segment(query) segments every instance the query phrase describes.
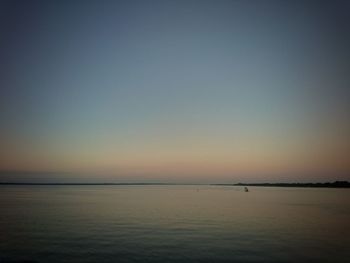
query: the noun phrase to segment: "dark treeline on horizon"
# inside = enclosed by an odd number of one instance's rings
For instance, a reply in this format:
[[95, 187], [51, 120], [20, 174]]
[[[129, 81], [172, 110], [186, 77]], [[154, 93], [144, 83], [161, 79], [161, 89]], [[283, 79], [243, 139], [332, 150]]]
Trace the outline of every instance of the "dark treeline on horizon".
[[[237, 186], [252, 186], [281, 187], [320, 187], [339, 188], [350, 188], [350, 182], [346, 181], [333, 181], [335, 182], [315, 183], [243, 183], [231, 184], [229, 185]], [[229, 184], [214, 184], [217, 185], [227, 185]]]

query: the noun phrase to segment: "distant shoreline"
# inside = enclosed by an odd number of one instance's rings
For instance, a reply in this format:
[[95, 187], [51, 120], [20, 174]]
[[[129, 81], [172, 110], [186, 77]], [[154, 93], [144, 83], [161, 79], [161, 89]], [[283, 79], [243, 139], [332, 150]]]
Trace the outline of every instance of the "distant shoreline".
[[346, 181], [334, 181], [336, 182], [316, 183], [247, 183], [227, 184], [212, 184], [214, 185], [221, 186], [219, 185], [226, 186], [230, 185], [233, 186], [247, 186], [268, 187], [297, 187], [318, 188], [350, 188], [350, 182]]
[[214, 186], [243, 186], [266, 187], [294, 187], [317, 188], [350, 188], [350, 182], [346, 181], [334, 181], [336, 182], [316, 183], [241, 183], [231, 184], [227, 183], [217, 184], [213, 184], [177, 183], [117, 183], [39, 183], [9, 182], [0, 182], [0, 185], [18, 185], [39, 186], [114, 186], [112, 185], [119, 186], [138, 186], [167, 185], [191, 185]]

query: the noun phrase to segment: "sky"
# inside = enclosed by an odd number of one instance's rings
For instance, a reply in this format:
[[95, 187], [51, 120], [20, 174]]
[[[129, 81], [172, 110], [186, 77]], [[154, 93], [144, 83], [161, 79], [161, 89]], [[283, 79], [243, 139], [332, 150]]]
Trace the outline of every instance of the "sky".
[[350, 15], [349, 1], [194, 1], [190, 0], [134, 1], [12, 1], [0, 1], [0, 181], [57, 182], [233, 182], [289, 182], [350, 180]]

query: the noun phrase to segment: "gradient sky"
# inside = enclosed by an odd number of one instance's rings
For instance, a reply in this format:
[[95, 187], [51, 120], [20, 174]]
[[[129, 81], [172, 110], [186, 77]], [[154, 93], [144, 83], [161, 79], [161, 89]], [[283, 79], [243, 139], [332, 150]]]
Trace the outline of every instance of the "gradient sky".
[[350, 179], [350, 5], [348, 1], [175, 1], [11, 1], [0, 1], [0, 171], [0, 181], [146, 181], [203, 182], [326, 181]]

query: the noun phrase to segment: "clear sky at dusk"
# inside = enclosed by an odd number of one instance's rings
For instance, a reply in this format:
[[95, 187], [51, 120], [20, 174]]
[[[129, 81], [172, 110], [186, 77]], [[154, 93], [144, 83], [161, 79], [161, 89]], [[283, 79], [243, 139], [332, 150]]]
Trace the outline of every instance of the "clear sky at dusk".
[[166, 1], [0, 1], [0, 171], [0, 181], [32, 180], [45, 181], [139, 181], [212, 182], [317, 181], [350, 180], [350, 5], [348, 1]]

